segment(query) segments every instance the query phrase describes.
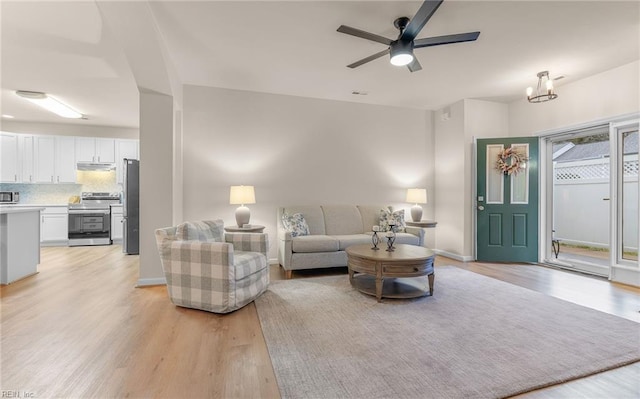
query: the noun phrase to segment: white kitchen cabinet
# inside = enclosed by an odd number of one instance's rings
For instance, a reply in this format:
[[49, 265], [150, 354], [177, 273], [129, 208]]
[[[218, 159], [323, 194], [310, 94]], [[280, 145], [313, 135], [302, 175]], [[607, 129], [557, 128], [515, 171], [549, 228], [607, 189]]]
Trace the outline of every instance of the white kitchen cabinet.
[[76, 144], [76, 150], [75, 157], [77, 162], [89, 162], [112, 163], [116, 162], [115, 149], [115, 139], [99, 138], [92, 138], [78, 137], [75, 138]]
[[35, 168], [35, 177], [34, 182], [39, 183], [76, 183], [76, 165], [74, 157], [75, 153], [75, 141], [74, 137], [59, 136], [34, 136], [34, 150]]
[[2, 250], [0, 254], [0, 284], [9, 284], [20, 279], [37, 273], [37, 266], [40, 261], [40, 212], [42, 208], [38, 207], [27, 208], [23, 207], [2, 207], [0, 211], [0, 246]]
[[5, 183], [12, 183], [19, 182], [19, 169], [18, 146], [18, 135], [4, 132], [0, 132], [0, 182]]
[[121, 184], [123, 183], [123, 159], [139, 159], [139, 140], [116, 139], [115, 143], [116, 151], [116, 183]]
[[56, 145], [56, 140], [54, 136], [35, 136], [34, 141], [34, 157], [35, 161], [34, 166], [35, 171], [34, 176], [35, 183], [55, 183], [55, 165], [56, 159], [55, 155]]
[[68, 245], [68, 211], [67, 206], [56, 206], [54, 207], [46, 207], [41, 213], [41, 241], [42, 245], [53, 246]]
[[19, 150], [18, 152], [20, 160], [21, 170], [21, 181], [24, 183], [33, 183], [35, 180], [35, 172], [34, 143], [34, 136], [30, 135], [19, 135]]
[[75, 137], [56, 136], [56, 142], [55, 169], [56, 183], [76, 183], [76, 163], [74, 155], [75, 155]]
[[123, 235], [123, 209], [121, 205], [111, 206], [111, 230], [110, 228], [111, 240], [115, 243], [122, 243]]

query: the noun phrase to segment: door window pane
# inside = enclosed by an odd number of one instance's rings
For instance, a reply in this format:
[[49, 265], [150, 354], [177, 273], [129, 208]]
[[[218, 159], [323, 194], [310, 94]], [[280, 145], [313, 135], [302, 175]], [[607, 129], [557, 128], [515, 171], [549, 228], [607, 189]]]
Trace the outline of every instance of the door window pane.
[[486, 193], [487, 197], [486, 202], [488, 204], [502, 204], [504, 196], [504, 178], [502, 173], [495, 168], [500, 154], [505, 147], [501, 144], [495, 144], [493, 145], [487, 145], [486, 150]]
[[[518, 173], [511, 174], [511, 204], [528, 204], [529, 184], [529, 174], [526, 161], [524, 163]], [[529, 144], [512, 144], [511, 147], [516, 151], [525, 155], [528, 160], [529, 157]]]

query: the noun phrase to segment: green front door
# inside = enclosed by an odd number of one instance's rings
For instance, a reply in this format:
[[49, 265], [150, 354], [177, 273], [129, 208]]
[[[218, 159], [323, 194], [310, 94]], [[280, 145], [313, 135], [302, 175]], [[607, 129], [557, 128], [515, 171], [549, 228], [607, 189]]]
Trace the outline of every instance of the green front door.
[[[538, 262], [538, 211], [539, 191], [538, 177], [539, 139], [535, 137], [519, 138], [477, 139], [477, 219], [476, 236], [478, 261], [520, 262]], [[510, 148], [515, 154], [514, 156], [504, 152]], [[504, 170], [509, 168], [511, 173], [500, 170], [499, 162]], [[517, 170], [514, 161], [520, 158]]]

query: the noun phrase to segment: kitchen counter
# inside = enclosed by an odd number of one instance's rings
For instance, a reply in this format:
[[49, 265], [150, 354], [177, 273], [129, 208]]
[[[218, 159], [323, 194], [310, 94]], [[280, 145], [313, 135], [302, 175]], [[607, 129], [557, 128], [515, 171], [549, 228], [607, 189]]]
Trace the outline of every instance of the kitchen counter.
[[38, 207], [42, 208], [51, 207], [62, 207], [67, 208], [69, 204], [24, 204], [20, 203], [18, 204], [4, 204], [0, 205], [0, 209], [17, 208], [31, 208]]
[[4, 215], [5, 214], [19, 213], [39, 211], [44, 210], [43, 206], [32, 207], [18, 206], [8, 206], [2, 205], [4, 206], [0, 206], [0, 214]]
[[8, 284], [37, 273], [37, 266], [40, 262], [40, 214], [44, 207], [40, 205], [28, 207], [24, 206], [0, 206], [0, 256], [0, 284]]

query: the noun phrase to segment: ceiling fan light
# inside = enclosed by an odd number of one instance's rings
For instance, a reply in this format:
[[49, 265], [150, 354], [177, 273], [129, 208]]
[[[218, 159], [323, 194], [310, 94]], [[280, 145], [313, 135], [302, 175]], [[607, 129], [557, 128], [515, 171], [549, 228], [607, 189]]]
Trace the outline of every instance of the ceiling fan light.
[[395, 55], [391, 57], [390, 61], [392, 65], [399, 66], [405, 66], [409, 64], [413, 61], [414, 58], [412, 54], [408, 53], [401, 53]]
[[413, 49], [413, 42], [396, 41], [391, 44], [390, 49], [390, 61], [392, 65], [399, 66], [405, 66], [409, 64], [414, 60]]

